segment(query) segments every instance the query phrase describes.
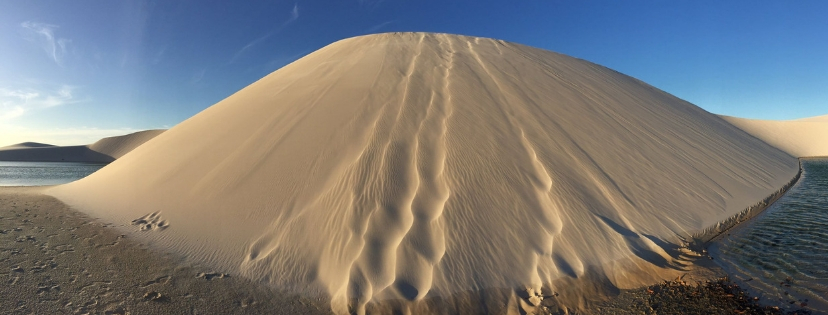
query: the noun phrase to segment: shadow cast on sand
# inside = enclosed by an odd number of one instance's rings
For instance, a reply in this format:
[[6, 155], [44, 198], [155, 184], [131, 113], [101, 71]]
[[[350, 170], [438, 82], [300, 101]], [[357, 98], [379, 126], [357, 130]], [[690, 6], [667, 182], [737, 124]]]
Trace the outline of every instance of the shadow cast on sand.
[[[630, 250], [639, 258], [660, 268], [670, 268], [675, 270], [686, 271], [686, 264], [679, 263], [682, 259], [681, 246], [671, 243], [649, 234], [640, 234], [629, 229], [602, 215], [596, 215], [605, 224], [617, 233], [623, 236]], [[652, 243], [666, 253], [668, 257], [664, 257], [661, 253], [655, 251], [646, 243]]]

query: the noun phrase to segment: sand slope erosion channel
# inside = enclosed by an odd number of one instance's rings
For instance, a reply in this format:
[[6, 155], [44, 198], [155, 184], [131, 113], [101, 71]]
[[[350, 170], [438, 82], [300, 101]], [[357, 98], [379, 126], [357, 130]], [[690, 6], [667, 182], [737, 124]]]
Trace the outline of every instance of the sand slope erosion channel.
[[48, 193], [93, 216], [121, 225], [159, 210], [169, 227], [157, 233], [128, 232], [164, 248], [212, 265], [221, 270], [305, 294], [329, 297], [335, 313], [398, 311], [417, 313], [532, 311], [549, 300], [578, 309], [583, 297], [647, 284], [684, 272], [673, 252], [680, 240], [730, 217], [779, 189], [798, 172], [798, 160], [699, 108], [633, 78], [589, 62], [548, 51], [492, 39], [428, 33], [388, 33], [340, 40], [286, 66], [178, 125], [83, 180], [51, 189]]

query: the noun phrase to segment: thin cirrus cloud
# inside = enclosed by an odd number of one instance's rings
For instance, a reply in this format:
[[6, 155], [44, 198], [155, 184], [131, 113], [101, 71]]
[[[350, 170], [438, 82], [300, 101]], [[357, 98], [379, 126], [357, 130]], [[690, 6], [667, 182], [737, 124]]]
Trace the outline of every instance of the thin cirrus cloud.
[[236, 52], [228, 62], [228, 65], [233, 63], [248, 50], [262, 42], [273, 35], [279, 32], [284, 28], [290, 24], [296, 21], [299, 17], [299, 11], [298, 4], [294, 4], [289, 18], [285, 21], [278, 27], [265, 35], [255, 39], [244, 46]]
[[207, 71], [207, 69], [202, 69], [200, 70], [195, 72], [192, 77], [190, 81], [190, 84], [196, 84], [202, 80]]
[[64, 85], [52, 91], [47, 91], [32, 89], [16, 89], [0, 88], [0, 121], [9, 121], [24, 115], [28, 112], [78, 102], [72, 93], [76, 88], [68, 85]]
[[391, 20], [393, 21], [387, 21], [373, 26], [366, 31], [369, 33], [373, 33], [378, 31], [386, 26], [395, 22], [395, 21]]
[[63, 58], [67, 51], [71, 40], [64, 38], [59, 38], [55, 35], [55, 31], [59, 26], [49, 24], [27, 21], [20, 24], [21, 28], [24, 30], [24, 34], [26, 39], [39, 45], [54, 62], [60, 66], [63, 66]]
[[366, 8], [370, 9], [374, 9], [378, 7], [384, 0], [358, 0], [359, 5]]

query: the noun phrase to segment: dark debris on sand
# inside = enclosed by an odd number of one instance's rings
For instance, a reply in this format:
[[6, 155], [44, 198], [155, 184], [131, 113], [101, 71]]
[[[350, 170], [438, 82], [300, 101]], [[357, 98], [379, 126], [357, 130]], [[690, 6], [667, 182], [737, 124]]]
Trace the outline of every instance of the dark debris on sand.
[[626, 292], [609, 303], [597, 307], [596, 312], [600, 314], [764, 314], [791, 314], [798, 315], [812, 313], [806, 309], [799, 309], [787, 312], [776, 306], [762, 305], [760, 298], [748, 295], [748, 293], [725, 277], [710, 281], [691, 283], [678, 279], [636, 290]]

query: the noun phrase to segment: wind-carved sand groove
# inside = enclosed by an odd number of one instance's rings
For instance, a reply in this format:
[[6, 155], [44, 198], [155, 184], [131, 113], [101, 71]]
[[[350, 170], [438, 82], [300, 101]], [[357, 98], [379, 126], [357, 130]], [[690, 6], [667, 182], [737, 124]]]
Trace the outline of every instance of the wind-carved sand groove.
[[402, 297], [411, 301], [424, 298], [431, 287], [434, 268], [439, 262], [445, 252], [445, 241], [443, 233], [443, 223], [439, 219], [450, 196], [450, 188], [443, 177], [446, 165], [446, 136], [448, 120], [451, 114], [449, 78], [453, 60], [453, 52], [450, 41], [440, 38], [436, 38], [442, 53], [440, 59], [445, 61], [435, 66], [445, 74], [441, 76], [433, 76], [432, 86], [436, 87], [441, 85], [445, 87], [442, 91], [432, 90], [425, 116], [417, 130], [417, 148], [415, 158], [419, 186], [412, 203], [413, 223], [399, 247], [396, 277], [394, 287]]
[[529, 175], [534, 187], [537, 201], [537, 211], [536, 215], [542, 228], [538, 230], [539, 237], [532, 240], [536, 242], [534, 246], [538, 256], [534, 268], [530, 270], [534, 272], [533, 276], [525, 289], [530, 297], [530, 302], [535, 306], [539, 306], [543, 296], [541, 292], [544, 284], [544, 278], [548, 278], [548, 270], [543, 270], [539, 261], [553, 259], [554, 239], [561, 232], [563, 225], [558, 212], [557, 206], [551, 198], [553, 183], [552, 179], [545, 167], [537, 155], [532, 145], [526, 137], [524, 132], [521, 128], [521, 141], [534, 168], [534, 177], [531, 172]]
[[395, 33], [358, 37], [333, 43], [279, 70], [182, 123], [85, 179], [48, 190], [65, 202], [106, 221], [156, 220], [145, 215], [159, 208], [175, 228], [140, 236], [220, 270], [305, 294], [328, 298], [335, 313], [481, 313], [534, 312], [551, 304], [579, 308], [584, 298], [673, 278], [686, 266], [684, 257], [673, 253], [682, 240], [735, 214], [783, 186], [799, 170], [796, 159], [695, 106], [618, 72], [564, 55], [507, 42], [445, 34]]
[[[515, 92], [520, 89], [500, 80], [486, 64], [474, 47], [480, 45], [480, 38], [474, 38], [473, 43], [470, 39], [465, 42], [469, 52], [484, 71], [497, 88], [497, 94], [491, 98], [498, 98], [501, 110], [512, 128], [512, 132], [519, 134], [519, 139], [528, 161], [523, 165], [529, 165], [530, 168], [526, 175], [534, 188], [535, 195], [526, 200], [535, 202], [528, 207], [539, 226], [536, 232], [538, 237], [529, 239], [536, 256], [535, 260], [527, 270], [525, 287], [516, 288], [522, 296], [525, 291], [529, 301], [533, 306], [538, 306], [543, 298], [542, 289], [545, 279], [558, 276], [568, 271], [562, 271], [557, 266], [563, 259], [561, 255], [554, 253], [554, 238], [562, 231], [563, 223], [558, 212], [558, 207], [552, 199], [553, 193], [552, 188], [553, 182], [550, 174], [539, 157], [533, 145], [527, 137], [521, 122], [515, 118], [516, 113], [510, 109], [509, 104], [518, 104], [523, 103], [522, 96], [517, 96]], [[496, 47], [499, 54], [503, 54], [495, 40], [487, 40], [486, 43]], [[543, 261], [554, 267], [550, 269], [541, 267]], [[565, 262], [566, 266], [571, 266], [572, 262]]]
[[358, 312], [364, 312], [365, 305], [377, 293], [394, 284], [397, 262], [397, 248], [412, 225], [413, 221], [412, 205], [421, 183], [416, 165], [419, 144], [416, 131], [423, 120], [422, 105], [425, 100], [422, 94], [409, 93], [412, 86], [420, 84], [427, 78], [417, 70], [418, 61], [423, 53], [423, 42], [426, 36], [421, 36], [402, 83], [403, 87], [397, 114], [392, 125], [388, 126], [391, 130], [380, 128], [377, 132], [390, 134], [379, 158], [380, 177], [374, 179], [380, 190], [376, 204], [369, 208], [363, 220], [364, 227], [361, 234], [362, 244], [361, 249], [350, 268], [350, 276], [347, 283], [347, 295], [342, 297], [334, 296], [335, 303], [348, 302], [348, 307]]

